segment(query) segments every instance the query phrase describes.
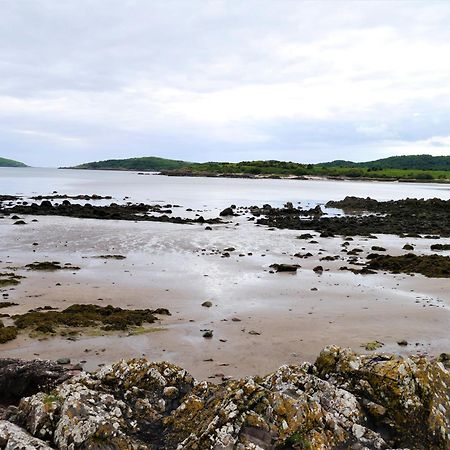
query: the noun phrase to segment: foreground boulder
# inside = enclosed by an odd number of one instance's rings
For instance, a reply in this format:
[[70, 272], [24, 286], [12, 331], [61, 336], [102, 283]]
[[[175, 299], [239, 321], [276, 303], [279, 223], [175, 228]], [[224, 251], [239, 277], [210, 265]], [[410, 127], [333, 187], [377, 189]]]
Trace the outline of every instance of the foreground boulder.
[[422, 357], [406, 358], [384, 354], [358, 355], [349, 350], [331, 346], [325, 349], [314, 364], [304, 363], [297, 366], [284, 366], [264, 377], [249, 377], [238, 380], [229, 380], [219, 385], [195, 381], [185, 370], [168, 363], [154, 363], [141, 359], [120, 362], [92, 374], [84, 373], [67, 380], [49, 393], [39, 393], [22, 399], [18, 407], [9, 407], [6, 419], [19, 426], [36, 439], [47, 442], [50, 447], [61, 449], [156, 449], [161, 450], [190, 449], [194, 450], [221, 449], [251, 450], [300, 449], [316, 450], [335, 449], [386, 449], [391, 448], [448, 449], [450, 441], [450, 402], [449, 397], [450, 375], [441, 363], [429, 361]]
[[51, 448], [43, 441], [34, 437], [11, 422], [0, 420], [0, 448], [11, 450], [51, 450]]
[[398, 446], [407, 446], [413, 448], [450, 448], [450, 374], [440, 362], [431, 363], [423, 357], [413, 356], [406, 358], [395, 355], [357, 355], [350, 350], [337, 347], [328, 347], [320, 355], [315, 364], [319, 376], [326, 379], [333, 384], [358, 396], [360, 402], [366, 409], [368, 418], [375, 423], [378, 428], [383, 428], [390, 441]]
[[24, 360], [8, 358], [0, 359], [0, 404], [7, 402], [13, 402], [25, 396], [34, 394], [40, 391], [49, 391], [59, 384], [71, 377], [71, 373], [67, 369], [56, 363], [50, 361], [34, 360]]

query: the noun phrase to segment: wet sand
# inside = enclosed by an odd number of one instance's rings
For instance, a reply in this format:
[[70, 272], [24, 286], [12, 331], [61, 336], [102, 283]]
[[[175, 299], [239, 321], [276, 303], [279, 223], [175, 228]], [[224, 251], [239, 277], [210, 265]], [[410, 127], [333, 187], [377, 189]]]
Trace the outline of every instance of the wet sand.
[[[45, 304], [62, 309], [74, 303], [110, 304], [126, 308], [169, 308], [172, 317], [161, 317], [161, 323], [146, 326], [146, 332], [141, 334], [89, 332], [72, 341], [62, 337], [36, 340], [25, 333], [0, 347], [1, 356], [52, 359], [67, 356], [75, 363], [82, 361], [87, 370], [124, 358], [144, 356], [154, 360], [168, 360], [183, 366], [198, 378], [260, 374], [268, 372], [284, 364], [314, 359], [326, 344], [336, 344], [362, 351], [361, 344], [376, 340], [383, 342], [385, 351], [401, 353], [425, 353], [433, 355], [450, 351], [450, 280], [391, 274], [359, 275], [339, 270], [348, 257], [342, 251], [343, 238], [321, 238], [313, 231], [317, 245], [298, 239], [299, 231], [269, 229], [257, 226], [238, 216], [230, 224], [213, 226], [210, 232], [200, 225], [179, 225], [159, 223], [132, 223], [53, 217], [38, 217], [39, 222], [30, 224], [32, 217], [26, 217], [27, 226], [14, 226], [11, 219], [0, 220], [0, 269], [23, 266], [34, 261], [58, 261], [82, 267], [80, 271], [35, 272], [19, 269], [15, 272], [27, 277], [17, 287], [3, 290], [9, 294], [8, 300], [20, 304], [0, 311], [7, 314], [22, 313]], [[372, 252], [372, 245], [385, 247], [391, 255], [406, 253], [402, 248], [405, 243], [415, 244], [415, 254], [430, 253], [431, 240], [379, 236], [377, 240], [356, 238], [348, 248], [363, 248], [362, 256]], [[296, 274], [269, 272], [272, 263], [299, 263], [301, 267]], [[127, 257], [123, 260], [104, 260], [92, 257], [106, 254], [120, 254]], [[291, 255], [310, 251], [314, 257], [302, 260]], [[326, 255], [340, 255], [344, 260], [320, 261]], [[202, 338], [204, 328], [214, 330], [213, 339]], [[222, 257], [221, 252], [228, 247], [235, 247], [229, 258]], [[320, 263], [326, 270], [321, 274], [315, 273], [312, 269]], [[206, 299], [214, 303], [210, 309], [200, 306]], [[408, 340], [409, 346], [400, 347], [396, 341]], [[439, 243], [449, 243], [450, 239], [441, 239]]]

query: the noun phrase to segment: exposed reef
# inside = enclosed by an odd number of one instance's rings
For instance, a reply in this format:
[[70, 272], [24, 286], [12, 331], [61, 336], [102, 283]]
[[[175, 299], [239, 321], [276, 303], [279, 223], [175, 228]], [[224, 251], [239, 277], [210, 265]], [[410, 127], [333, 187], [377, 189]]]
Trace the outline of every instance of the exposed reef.
[[[20, 214], [24, 215], [61, 216], [81, 218], [109, 220], [123, 220], [142, 221], [167, 222], [181, 224], [203, 223], [212, 224], [222, 223], [221, 218], [206, 219], [201, 216], [194, 219], [168, 216], [172, 210], [163, 210], [160, 205], [134, 204], [119, 205], [115, 203], [105, 206], [95, 206], [88, 203], [82, 205], [68, 202], [70, 200], [65, 200], [60, 204], [53, 204], [48, 200], [44, 200], [39, 204], [35, 203], [23, 205], [24, 204], [5, 207], [0, 205], [0, 213], [7, 215], [15, 215]], [[158, 213], [161, 215], [148, 215], [152, 212]]]
[[409, 254], [397, 256], [374, 254], [368, 255], [369, 262], [366, 267], [367, 270], [385, 270], [394, 273], [409, 273], [407, 274], [418, 273], [429, 277], [438, 278], [450, 278], [450, 257], [439, 255], [418, 255], [411, 253], [407, 253]]
[[304, 210], [300, 208], [265, 208], [256, 210], [257, 216], [262, 215], [266, 216], [258, 219], [256, 223], [271, 227], [304, 230], [314, 230], [322, 233], [323, 237], [338, 235], [354, 236], [352, 235], [392, 234], [418, 237], [422, 235], [436, 235], [446, 237], [450, 237], [450, 200], [432, 199], [426, 200], [410, 199], [385, 202], [381, 202], [368, 198], [347, 197], [341, 201], [329, 201], [325, 207], [343, 209], [347, 215], [343, 216], [324, 217], [318, 210], [316, 215], [314, 210]]

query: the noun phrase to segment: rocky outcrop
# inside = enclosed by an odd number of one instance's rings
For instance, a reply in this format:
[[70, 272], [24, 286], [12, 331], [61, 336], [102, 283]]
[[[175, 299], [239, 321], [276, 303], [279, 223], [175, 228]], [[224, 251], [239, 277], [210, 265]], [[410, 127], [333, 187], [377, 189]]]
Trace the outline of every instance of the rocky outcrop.
[[[120, 205], [116, 203], [112, 203], [104, 206], [96, 206], [89, 203], [83, 204], [70, 203], [68, 200], [64, 200], [62, 204], [53, 204], [48, 200], [44, 200], [39, 204], [36, 203], [16, 205], [9, 207], [4, 207], [0, 203], [0, 213], [7, 215], [19, 214], [28, 215], [58, 216], [107, 220], [121, 220], [142, 221], [163, 222], [179, 224], [212, 224], [223, 223], [220, 218], [205, 219], [201, 216], [194, 219], [170, 216], [171, 211], [165, 211], [161, 209], [159, 205], [149, 205], [141, 203]], [[151, 211], [159, 214], [157, 215], [150, 215]]]
[[33, 360], [24, 360], [8, 358], [0, 359], [0, 404], [6, 402], [18, 400], [22, 397], [36, 393], [40, 391], [48, 391], [52, 389], [57, 385], [71, 377], [70, 372], [65, 368], [51, 361]]
[[[386, 449], [390, 448], [433, 449], [448, 449], [450, 426], [449, 373], [440, 362], [432, 362], [422, 357], [404, 357], [382, 354], [358, 355], [348, 349], [331, 346], [323, 350], [315, 364], [287, 365], [264, 377], [251, 377], [226, 381], [218, 385], [193, 379], [185, 370], [168, 363], [153, 363], [143, 359], [120, 362], [92, 374], [84, 373], [64, 382], [49, 393], [39, 393], [22, 399], [18, 407], [9, 407], [7, 418], [32, 436], [57, 449], [190, 449], [194, 450], [221, 449], [251, 450], [300, 449], [318, 450], [333, 449]], [[3, 438], [0, 426], [0, 443]]]
[[43, 441], [34, 437], [13, 423], [6, 421], [0, 420], [0, 448], [10, 450], [51, 450], [51, 447], [49, 446]]
[[441, 362], [430, 363], [425, 357], [413, 356], [406, 358], [395, 355], [357, 355], [350, 350], [337, 347], [328, 347], [320, 355], [315, 364], [318, 376], [356, 395], [365, 409], [368, 419], [378, 428], [384, 430], [385, 435], [392, 444], [404, 447], [430, 449], [447, 449], [450, 445], [450, 375]]
[[450, 200], [432, 199], [408, 199], [384, 202], [380, 202], [369, 198], [346, 197], [343, 201], [329, 201], [325, 206], [329, 208], [341, 208], [348, 215], [338, 216], [322, 217], [322, 210], [318, 207], [312, 210], [274, 208], [261, 214], [265, 216], [257, 220], [257, 224], [266, 225], [270, 227], [300, 230], [314, 230], [320, 232], [323, 237], [337, 235], [351, 236], [355, 235], [392, 234], [415, 237], [434, 235], [445, 237], [450, 237]]

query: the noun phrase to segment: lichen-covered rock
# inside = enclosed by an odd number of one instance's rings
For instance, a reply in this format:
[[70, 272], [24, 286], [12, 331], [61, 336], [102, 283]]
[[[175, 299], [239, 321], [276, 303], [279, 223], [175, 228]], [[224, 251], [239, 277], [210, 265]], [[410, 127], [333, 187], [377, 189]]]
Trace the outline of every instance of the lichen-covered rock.
[[344, 349], [334, 346], [329, 346], [322, 351], [315, 364], [319, 376], [356, 395], [367, 411], [368, 416], [380, 427], [385, 427], [389, 434], [389, 440], [394, 444], [408, 446], [417, 449], [450, 449], [450, 375], [441, 362], [432, 362], [421, 356], [413, 356], [406, 358], [396, 355], [379, 354], [371, 355], [357, 355], [349, 349]]
[[284, 366], [264, 377], [249, 377], [238, 380], [228, 380], [219, 385], [196, 381], [184, 370], [170, 363], [153, 363], [143, 359], [123, 361], [92, 374], [83, 373], [64, 382], [49, 393], [40, 393], [22, 399], [18, 407], [11, 407], [7, 416], [9, 420], [25, 428], [31, 435], [63, 450], [104, 449], [195, 450], [272, 450], [291, 449], [314, 450], [338, 449], [367, 450], [396, 448], [425, 449], [449, 449], [449, 394], [450, 376], [442, 364], [417, 357], [406, 358], [389, 355], [358, 355], [347, 349], [327, 347], [314, 364], [305, 363], [298, 366]]
[[8, 421], [0, 420], [0, 448], [7, 450], [51, 450], [51, 448], [44, 442], [34, 437], [16, 425]]
[[179, 406], [182, 397], [192, 389], [195, 380], [184, 370], [169, 363], [152, 363], [144, 359], [138, 360], [122, 361], [109, 367], [105, 367], [94, 374], [83, 373], [69, 380], [55, 389], [49, 394], [39, 393], [33, 396], [22, 399], [18, 408], [10, 408], [9, 419], [23, 426], [35, 436], [52, 441], [60, 449], [104, 449], [159, 448], [163, 438], [161, 433], [163, 417]]
[[212, 386], [206, 383], [198, 384], [185, 399], [179, 408], [165, 420], [168, 448], [189, 449], [264, 449], [287, 448], [328, 449], [357, 442], [376, 449], [387, 448], [386, 444], [380, 436], [365, 427], [365, 417], [355, 396], [324, 381], [311, 374], [312, 367], [308, 365], [301, 366], [283, 366], [274, 373], [264, 378], [248, 378], [236, 381], [231, 381], [221, 386]]

